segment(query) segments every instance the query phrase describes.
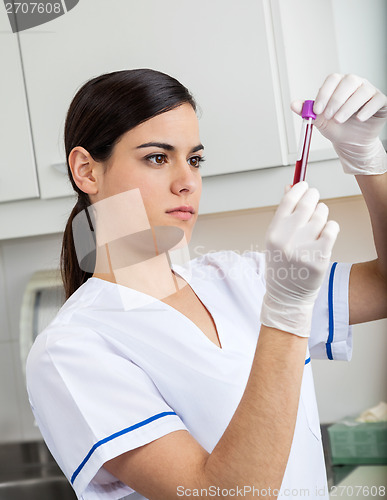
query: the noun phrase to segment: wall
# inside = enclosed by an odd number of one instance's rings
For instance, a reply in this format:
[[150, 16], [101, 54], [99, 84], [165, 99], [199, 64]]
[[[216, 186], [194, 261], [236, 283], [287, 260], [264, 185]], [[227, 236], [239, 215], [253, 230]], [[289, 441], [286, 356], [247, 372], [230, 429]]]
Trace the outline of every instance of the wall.
[[[384, 92], [387, 92], [387, 73], [386, 69], [387, 53], [387, 32], [385, 28], [387, 16], [387, 2], [383, 0], [332, 0], [332, 4], [335, 26], [335, 34], [341, 73], [355, 73], [368, 79], [371, 83]], [[386, 130], [383, 137], [386, 138]]]
[[[24, 286], [35, 270], [54, 268], [58, 265], [61, 239], [60, 233], [46, 236], [0, 241], [0, 402], [0, 442], [35, 439], [39, 437], [39, 432], [34, 425], [25, 390], [19, 355], [18, 332], [19, 313]], [[356, 414], [382, 400], [387, 400], [387, 364], [384, 359], [387, 349], [387, 319], [354, 326], [354, 353], [351, 363], [323, 361], [313, 361], [313, 367], [321, 422], [329, 422], [349, 414]], [[259, 209], [200, 216], [190, 246], [190, 252], [192, 257], [208, 251], [230, 249], [240, 252], [247, 250], [263, 250], [265, 230], [273, 215], [274, 208]], [[341, 229], [334, 251], [333, 260], [351, 262], [375, 259], [375, 253], [369, 219], [365, 204], [361, 196], [327, 200], [331, 218], [339, 222]]]
[[38, 269], [53, 269], [59, 266], [60, 240], [60, 235], [52, 235], [48, 236], [0, 241], [0, 402], [0, 442], [37, 439], [41, 436], [34, 424], [25, 389], [24, 376], [21, 367], [18, 336], [19, 332], [19, 315], [24, 288], [32, 274]]

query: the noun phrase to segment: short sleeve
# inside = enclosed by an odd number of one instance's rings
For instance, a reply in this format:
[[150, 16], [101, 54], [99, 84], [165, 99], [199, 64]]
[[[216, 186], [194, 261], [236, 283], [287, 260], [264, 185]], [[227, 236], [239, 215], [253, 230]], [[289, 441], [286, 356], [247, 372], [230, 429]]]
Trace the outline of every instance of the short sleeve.
[[[309, 343], [309, 351], [311, 358], [349, 361], [352, 356], [352, 328], [349, 324], [349, 279], [352, 263], [343, 263], [331, 262], [326, 273], [314, 306]], [[266, 289], [265, 272], [265, 254], [258, 252], [246, 252], [242, 255], [244, 264], [256, 274], [262, 284]]]
[[54, 331], [50, 331], [50, 327], [39, 335], [30, 353], [27, 363], [27, 385], [31, 406], [40, 429], [49, 449], [80, 498], [87, 500], [120, 498], [133, 492], [131, 488], [119, 481], [102, 467], [105, 462], [125, 452], [146, 444], [175, 430], [188, 430], [181, 419], [167, 404], [151, 379], [142, 368], [120, 354], [118, 350], [95, 332], [84, 328], [77, 329], [76, 335], [68, 332], [68, 327], [63, 327], [63, 332], [56, 326]]
[[348, 263], [341, 263], [333, 262], [329, 267], [315, 303], [313, 312], [311, 332], [309, 342], [309, 349], [311, 357], [317, 359], [343, 360], [350, 361], [352, 354], [352, 328], [349, 324], [349, 277], [352, 264]]

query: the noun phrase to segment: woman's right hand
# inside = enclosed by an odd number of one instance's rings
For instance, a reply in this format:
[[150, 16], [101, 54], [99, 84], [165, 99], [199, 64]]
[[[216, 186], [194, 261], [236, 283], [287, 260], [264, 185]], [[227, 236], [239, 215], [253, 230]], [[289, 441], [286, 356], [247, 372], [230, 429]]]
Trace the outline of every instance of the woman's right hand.
[[307, 183], [303, 181], [297, 184], [285, 193], [269, 226], [266, 236], [266, 293], [264, 297], [261, 313], [261, 323], [267, 326], [281, 330], [303, 337], [308, 337], [310, 333], [312, 314], [315, 301], [329, 266], [332, 249], [340, 229], [338, 223], [334, 221], [327, 221], [329, 208], [323, 203], [319, 203], [319, 193], [317, 189], [308, 187]]

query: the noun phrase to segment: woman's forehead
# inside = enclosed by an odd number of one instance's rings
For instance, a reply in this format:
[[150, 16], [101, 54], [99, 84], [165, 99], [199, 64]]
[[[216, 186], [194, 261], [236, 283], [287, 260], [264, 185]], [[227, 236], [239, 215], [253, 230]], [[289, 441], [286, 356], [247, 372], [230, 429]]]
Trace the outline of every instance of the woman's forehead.
[[182, 105], [169, 111], [160, 114], [144, 122], [130, 130], [125, 135], [126, 142], [135, 147], [145, 143], [154, 142], [170, 144], [176, 147], [189, 144], [193, 147], [192, 140], [196, 144], [200, 143], [199, 136], [199, 128], [198, 119], [194, 110], [190, 104], [182, 104]]

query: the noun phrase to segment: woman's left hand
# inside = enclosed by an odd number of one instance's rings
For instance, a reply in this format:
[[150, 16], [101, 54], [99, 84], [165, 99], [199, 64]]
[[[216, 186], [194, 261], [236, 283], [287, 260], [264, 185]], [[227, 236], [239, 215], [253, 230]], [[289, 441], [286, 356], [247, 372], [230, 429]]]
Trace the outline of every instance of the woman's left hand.
[[[387, 119], [387, 97], [365, 79], [354, 75], [331, 74], [325, 80], [317, 95], [313, 109], [316, 115], [315, 125], [325, 137], [331, 141], [341, 161], [345, 172], [358, 175], [368, 175], [381, 174], [387, 171], [387, 156], [383, 146], [378, 136]], [[301, 116], [303, 101], [294, 101], [291, 106], [292, 110]]]

